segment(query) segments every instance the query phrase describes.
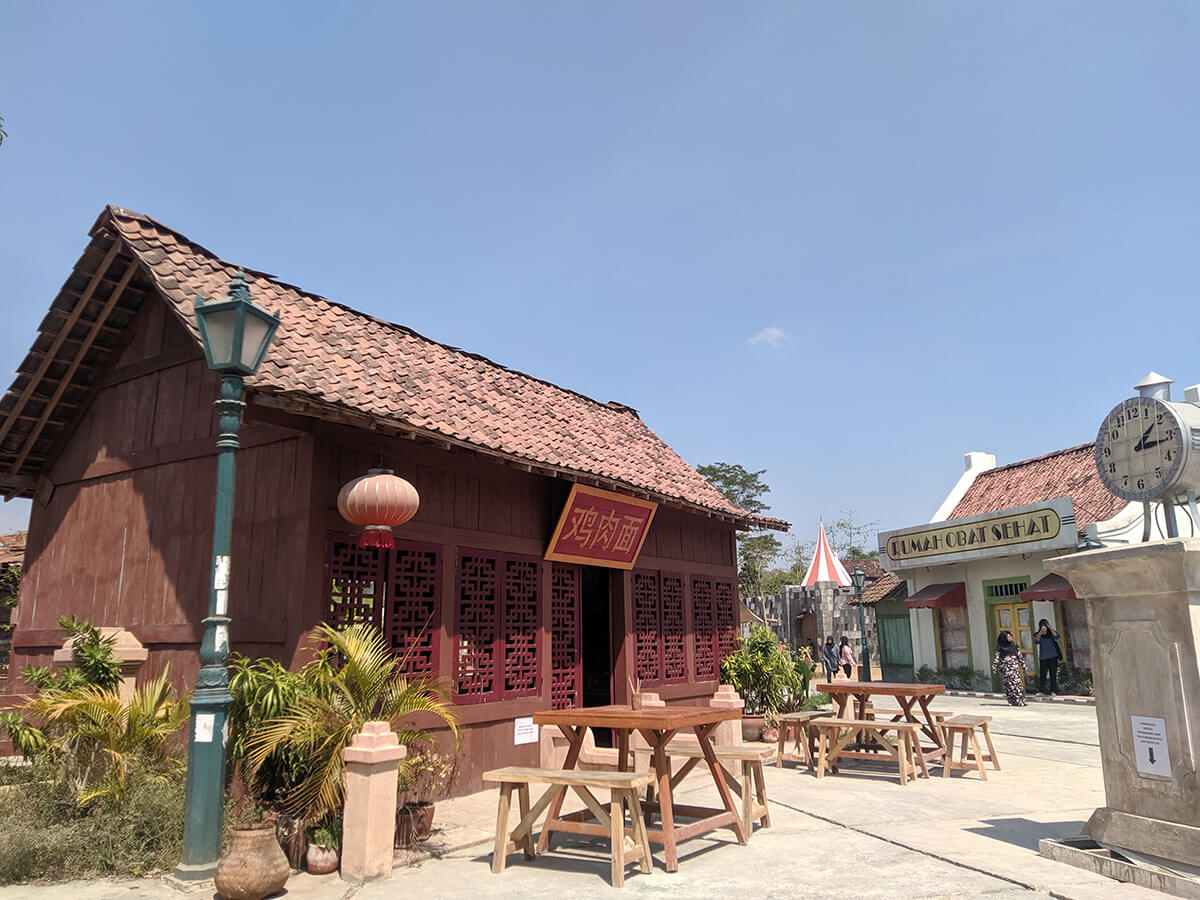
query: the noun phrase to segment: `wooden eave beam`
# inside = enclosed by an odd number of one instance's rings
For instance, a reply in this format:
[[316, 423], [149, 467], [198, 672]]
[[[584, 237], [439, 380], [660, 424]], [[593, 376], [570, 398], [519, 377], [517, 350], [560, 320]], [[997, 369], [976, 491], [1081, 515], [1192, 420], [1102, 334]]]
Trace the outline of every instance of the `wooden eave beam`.
[[53, 343], [5, 420], [0, 426], [0, 443], [4, 440], [16, 420], [15, 415], [21, 413], [67, 337], [67, 334], [77, 321], [110, 266], [115, 259], [122, 245], [120, 240], [114, 237], [112, 245], [82, 294], [56, 336]]
[[137, 269], [137, 261], [130, 261], [126, 267], [125, 272], [105, 303], [99, 315], [92, 325], [87, 336], [77, 349], [75, 356], [37, 422], [25, 440], [24, 448], [10, 470], [14, 473], [18, 471], [32, 449], [63, 394], [67, 388], [103, 325]]

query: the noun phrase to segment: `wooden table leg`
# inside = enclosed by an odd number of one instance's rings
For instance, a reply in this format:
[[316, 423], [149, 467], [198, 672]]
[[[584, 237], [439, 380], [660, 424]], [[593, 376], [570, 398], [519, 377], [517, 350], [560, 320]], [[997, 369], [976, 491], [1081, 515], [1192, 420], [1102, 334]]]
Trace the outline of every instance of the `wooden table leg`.
[[[586, 726], [574, 727], [567, 725], [560, 725], [560, 730], [569, 741], [569, 747], [563, 768], [569, 770], [576, 767], [581, 750]], [[564, 787], [551, 803], [538, 841], [537, 852], [544, 853], [548, 851], [552, 834], [551, 824], [558, 818], [566, 792]]]
[[732, 827], [740, 844], [745, 845], [748, 841], [748, 836], [737, 813], [731, 794], [723, 776], [712, 745], [708, 738], [716, 726], [696, 726], [694, 730], [721, 797], [724, 808], [734, 816]]
[[624, 729], [616, 730], [618, 757], [618, 771], [628, 771], [629, 767], [628, 763], [629, 751], [630, 735], [628, 731]]
[[678, 870], [678, 862], [675, 831], [670, 766], [665, 748], [666, 734], [656, 731], [651, 733], [655, 739], [652, 743], [654, 766], [656, 775], [658, 799], [666, 869], [670, 873]]

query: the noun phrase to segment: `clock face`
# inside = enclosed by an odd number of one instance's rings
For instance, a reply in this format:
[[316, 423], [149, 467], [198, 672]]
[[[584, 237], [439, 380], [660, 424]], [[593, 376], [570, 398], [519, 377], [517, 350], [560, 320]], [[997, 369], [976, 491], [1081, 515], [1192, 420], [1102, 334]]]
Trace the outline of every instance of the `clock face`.
[[1166, 404], [1158, 400], [1140, 397], [1127, 400], [1117, 406], [1108, 414], [1099, 431], [1095, 448], [1096, 464], [1103, 481], [1116, 496], [1129, 500], [1145, 501], [1157, 498], [1168, 490], [1180, 473], [1183, 460], [1183, 427], [1175, 412]]

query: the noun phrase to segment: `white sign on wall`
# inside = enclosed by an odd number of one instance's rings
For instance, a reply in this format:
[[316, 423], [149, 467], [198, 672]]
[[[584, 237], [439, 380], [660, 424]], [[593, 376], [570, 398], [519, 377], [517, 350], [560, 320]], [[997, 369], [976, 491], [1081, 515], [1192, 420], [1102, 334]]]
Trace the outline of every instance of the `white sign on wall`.
[[538, 738], [538, 726], [533, 723], [532, 717], [523, 717], [514, 719], [514, 744], [525, 744], [537, 742]]
[[195, 722], [194, 739], [196, 743], [209, 743], [213, 741], [215, 721], [215, 715], [211, 713], [198, 713], [195, 718]]
[[1161, 718], [1137, 716], [1131, 716], [1133, 739], [1137, 769], [1140, 773], [1167, 777], [1171, 777], [1171, 768], [1166, 739], [1165, 720]]

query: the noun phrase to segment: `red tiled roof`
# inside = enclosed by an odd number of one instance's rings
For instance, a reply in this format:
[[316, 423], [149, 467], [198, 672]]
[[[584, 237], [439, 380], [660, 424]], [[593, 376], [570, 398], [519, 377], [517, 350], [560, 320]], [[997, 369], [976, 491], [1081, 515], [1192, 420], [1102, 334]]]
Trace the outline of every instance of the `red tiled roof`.
[[[683, 502], [758, 527], [788, 528], [782, 520], [752, 516], [733, 505], [644, 424], [635, 410], [616, 403], [603, 403], [511, 369], [478, 355], [430, 340], [404, 327], [375, 318], [286, 284], [268, 275], [246, 269], [246, 278], [254, 301], [281, 316], [281, 324], [259, 372], [246, 383], [253, 392], [303, 397], [315, 416], [347, 409], [374, 419], [402, 424], [420, 434], [447, 438], [505, 458], [534, 463]], [[109, 206], [96, 228], [111, 222], [180, 319], [198, 340], [192, 298], [222, 299], [238, 268], [149, 217]]]
[[848, 572], [853, 572], [854, 568], [859, 568], [864, 572], [868, 579], [875, 579], [880, 577], [885, 573], [878, 560], [873, 558], [866, 557], [864, 558], [841, 558], [841, 563]]
[[[886, 598], [907, 582], [888, 572], [881, 572], [881, 576], [864, 588], [862, 597], [864, 606], [873, 605]], [[857, 605], [856, 597], [852, 594], [844, 601], [849, 605]]]
[[0, 535], [0, 565], [17, 564], [22, 564], [26, 548], [27, 538], [27, 532], [22, 531], [10, 534]]
[[1110, 519], [1125, 506], [1127, 502], [1110, 493], [1101, 480], [1094, 461], [1094, 443], [1089, 443], [981, 472], [950, 514], [951, 519], [987, 513], [1069, 495], [1072, 499], [1076, 518], [1076, 527], [1081, 533], [1086, 525]]

